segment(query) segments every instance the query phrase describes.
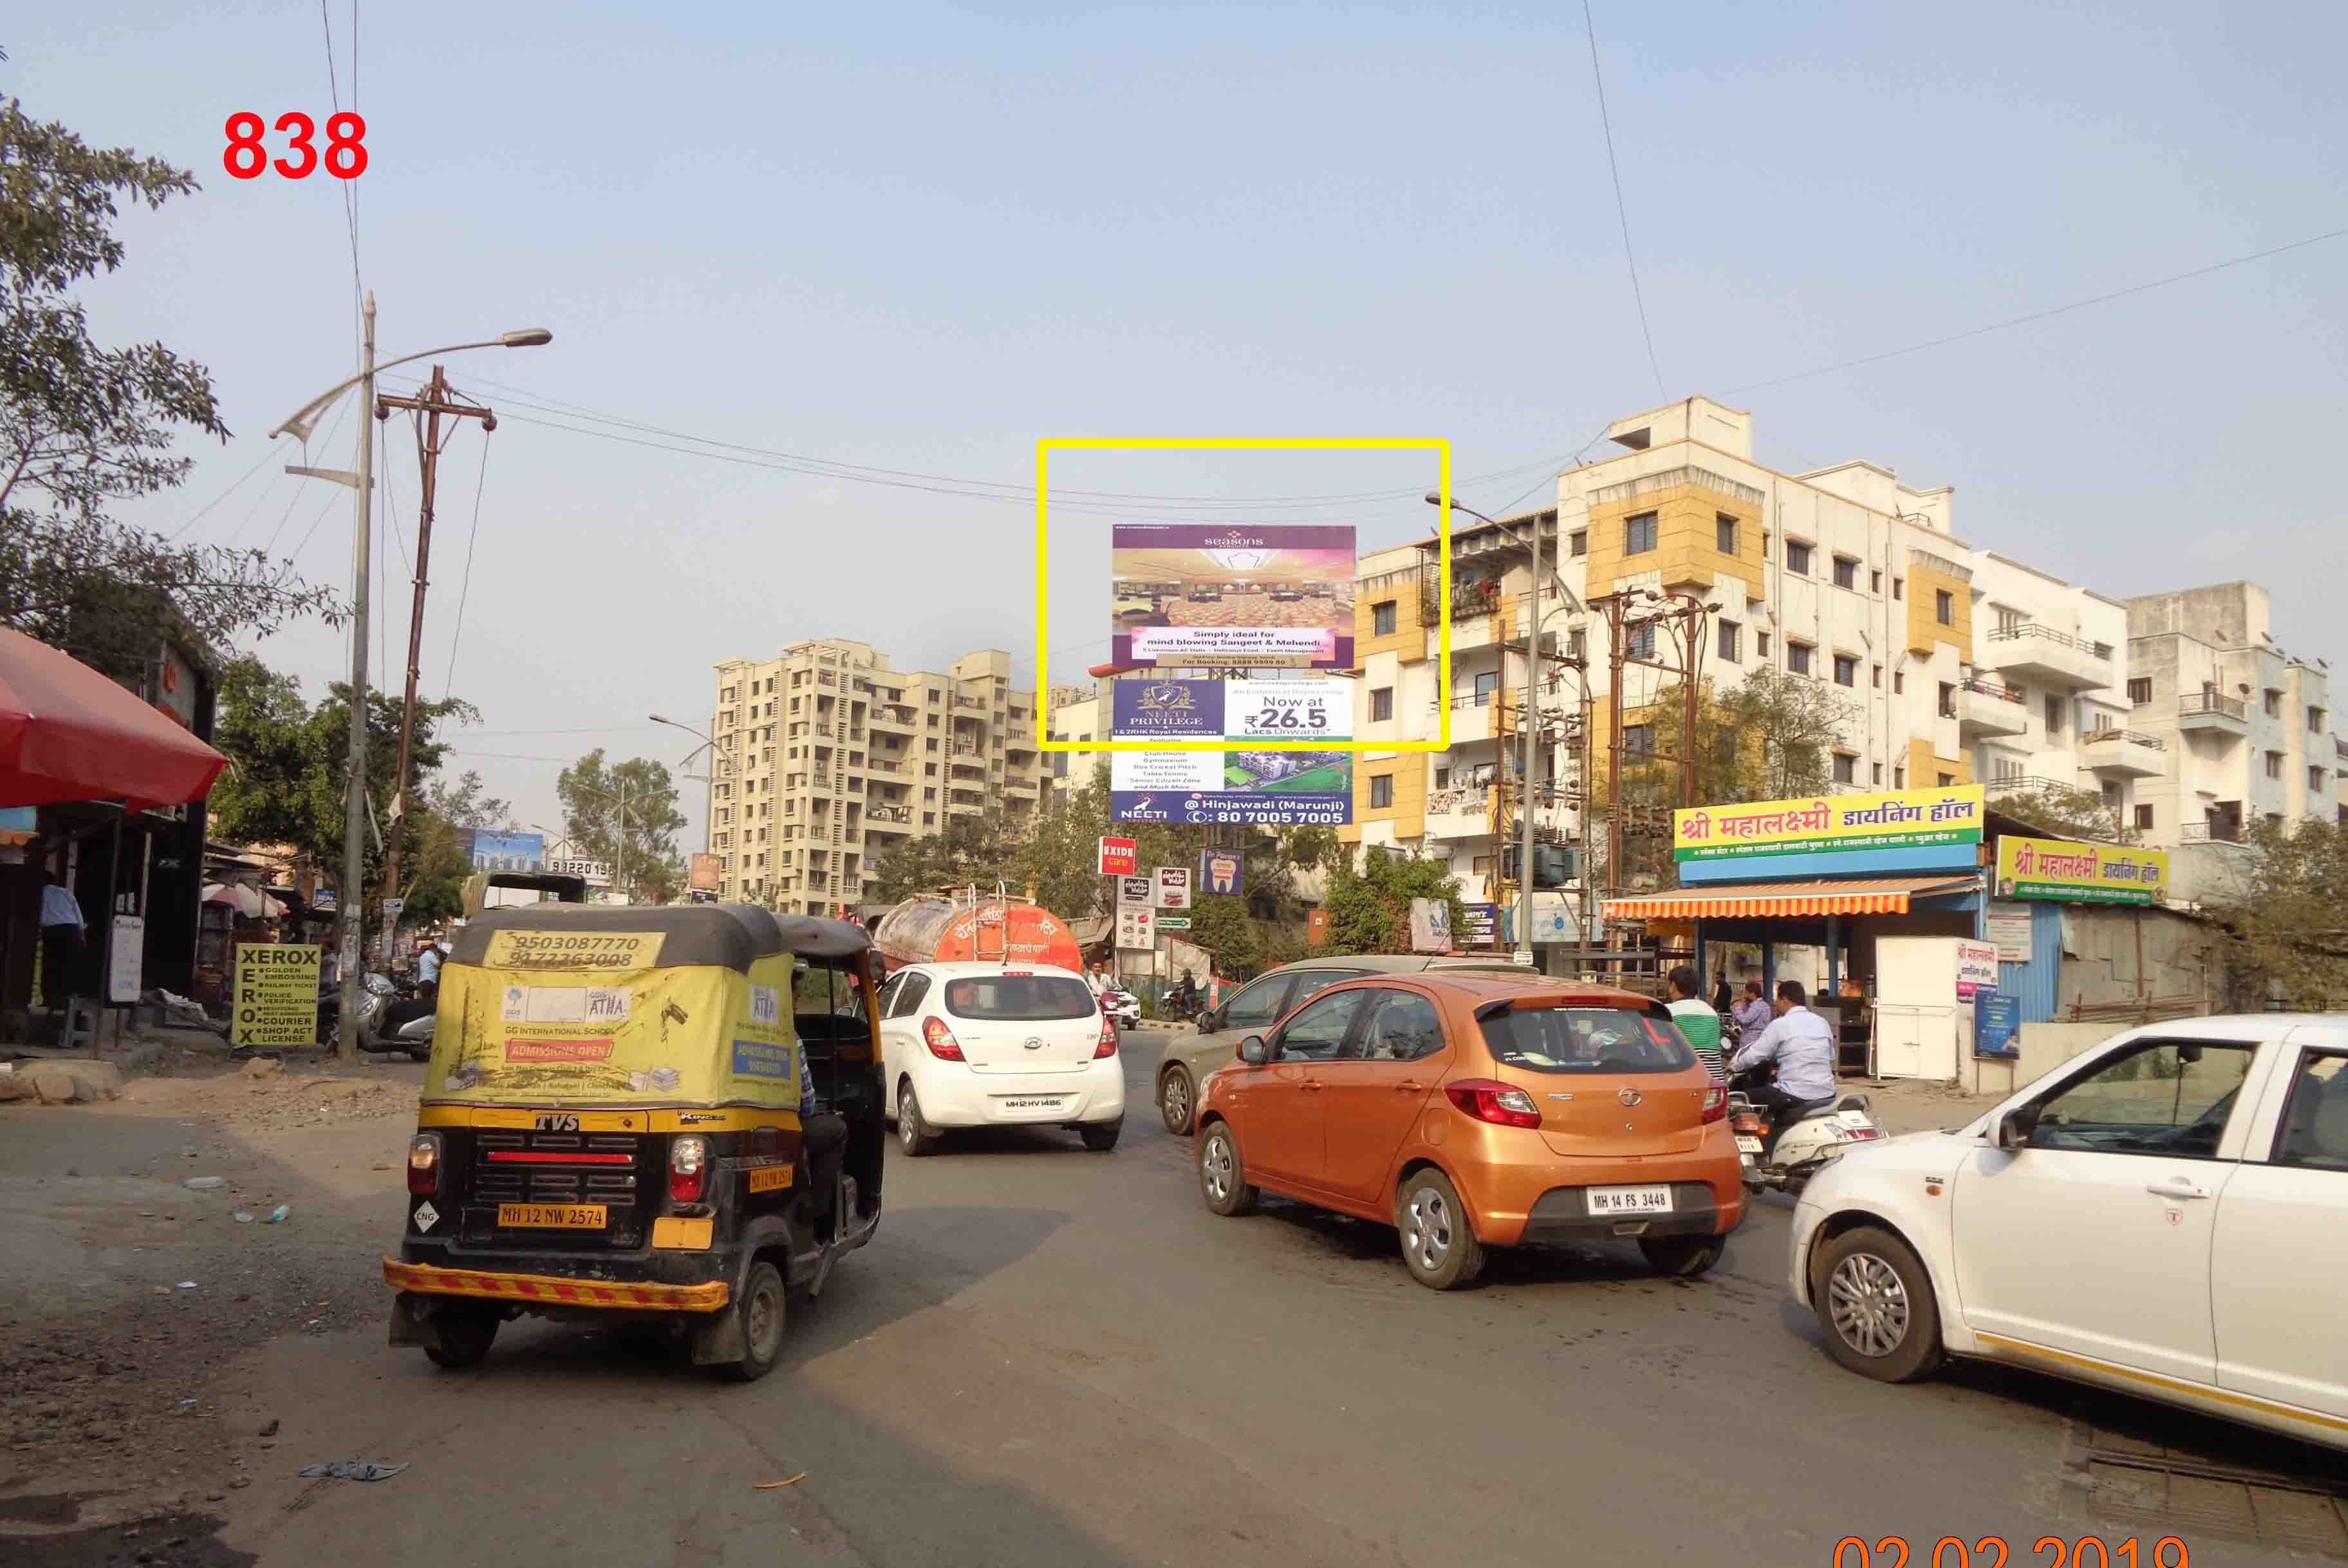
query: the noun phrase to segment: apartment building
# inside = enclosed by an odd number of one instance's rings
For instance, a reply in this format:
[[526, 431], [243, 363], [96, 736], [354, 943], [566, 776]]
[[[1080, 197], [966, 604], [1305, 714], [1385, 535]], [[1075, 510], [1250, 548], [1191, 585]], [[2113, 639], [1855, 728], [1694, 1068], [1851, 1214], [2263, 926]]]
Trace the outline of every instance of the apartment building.
[[2163, 846], [2239, 842], [2260, 819], [2289, 824], [2310, 819], [2348, 820], [2348, 743], [2335, 736], [2324, 662], [2292, 656], [2272, 640], [2269, 593], [2253, 583], [2235, 582], [2131, 599], [2127, 603], [2128, 666], [2127, 730], [2157, 743], [2159, 767], [2137, 781], [2130, 822], [2147, 843]]
[[[1437, 592], [1450, 594], [1453, 622], [1452, 745], [1440, 756], [1366, 753], [1356, 771], [1355, 841], [1447, 856], [1469, 902], [1494, 901], [1498, 851], [1513, 820], [1532, 542], [1538, 536], [1544, 570], [1544, 654], [1589, 655], [1591, 776], [1603, 779], [1612, 703], [1622, 703], [1624, 748], [1652, 750], [1670, 716], [1654, 707], [1671, 676], [1632, 665], [1618, 695], [1607, 678], [1607, 622], [1587, 607], [1591, 595], [1688, 593], [1710, 606], [1698, 678], [1725, 691], [1765, 665], [1839, 688], [1846, 717], [1830, 761], [1834, 789], [1850, 790], [2048, 779], [2096, 793], [2126, 819], [2160, 748], [2126, 726], [2127, 607], [1966, 541], [1953, 531], [1952, 490], [1911, 488], [1890, 469], [1860, 460], [1794, 475], [1755, 461], [1750, 415], [1696, 397], [1617, 421], [1608, 432], [1619, 453], [1560, 475], [1554, 506], [1455, 531], [1451, 583], [1438, 583], [1433, 540], [1365, 558], [1357, 594], [1358, 737], [1428, 738], [1436, 732]], [[1552, 738], [1582, 706], [1580, 676], [1550, 664], [1540, 708]], [[1537, 810], [1541, 837], [1574, 837], [1579, 819], [1562, 801]], [[1651, 625], [1632, 634], [1633, 656], [1669, 655], [1668, 634]], [[1577, 782], [1578, 757], [1560, 746], [1543, 767], [1545, 778]], [[1535, 899], [1535, 933], [1561, 930]]]
[[[1109, 720], [1113, 711], [1108, 681], [1103, 680], [1097, 687], [1055, 686], [1046, 725], [1051, 738], [1081, 744], [1109, 738]], [[1063, 799], [1083, 789], [1094, 778], [1098, 766], [1109, 759], [1110, 752], [1054, 752], [1050, 757], [1050, 787], [1056, 799]]]
[[938, 833], [953, 816], [996, 810], [1014, 822], [1038, 811], [1044, 782], [1034, 693], [1010, 686], [1010, 655], [999, 650], [978, 651], [956, 659], [948, 673], [896, 671], [886, 655], [855, 639], [824, 638], [791, 645], [777, 659], [719, 661], [711, 734], [717, 744], [708, 849], [720, 858], [720, 899], [761, 903], [787, 912], [839, 916], [863, 901], [874, 864], [897, 841]]

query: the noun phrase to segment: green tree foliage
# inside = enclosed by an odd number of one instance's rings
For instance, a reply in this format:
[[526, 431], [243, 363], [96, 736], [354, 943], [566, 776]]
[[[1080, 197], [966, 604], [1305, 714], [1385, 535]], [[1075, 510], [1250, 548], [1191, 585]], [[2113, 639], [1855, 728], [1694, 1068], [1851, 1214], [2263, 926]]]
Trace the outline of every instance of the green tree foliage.
[[1440, 898], [1448, 903], [1452, 932], [1464, 930], [1465, 913], [1457, 882], [1444, 861], [1407, 858], [1374, 849], [1366, 852], [1359, 872], [1342, 864], [1333, 874], [1325, 904], [1328, 913], [1328, 940], [1323, 951], [1333, 954], [1401, 954], [1411, 952], [1409, 917], [1411, 901], [1416, 898]]
[[2246, 1011], [2277, 1006], [2290, 1010], [2334, 1011], [2348, 1009], [2348, 825], [2312, 818], [2291, 828], [2262, 820], [2250, 830], [2247, 872], [2238, 887], [2209, 902], [2209, 911], [2230, 935], [2226, 954], [2233, 995], [2229, 1005]]
[[233, 633], [269, 633], [294, 616], [335, 611], [329, 590], [305, 585], [260, 551], [179, 543], [114, 521], [110, 506], [181, 486], [194, 459], [171, 454], [177, 435], [191, 431], [226, 440], [209, 372], [158, 343], [108, 349], [94, 341], [72, 286], [122, 264], [126, 249], [113, 232], [120, 202], [154, 208], [198, 189], [189, 173], [126, 149], [93, 150], [60, 124], [35, 122], [14, 98], [0, 101], [0, 621], [119, 677], [137, 676], [155, 655], [160, 629], [170, 626], [201, 646], [222, 646]]
[[[336, 683], [314, 707], [305, 702], [296, 681], [247, 655], [224, 665], [219, 682], [213, 744], [232, 761], [209, 799], [212, 835], [235, 842], [285, 844], [307, 856], [312, 865], [339, 881], [345, 830], [344, 782], [348, 773], [348, 686]], [[368, 705], [367, 779], [370, 799], [378, 814], [391, 802], [402, 701], [397, 696], [371, 691]], [[478, 722], [478, 712], [461, 699], [417, 704], [410, 769], [427, 793], [448, 749], [437, 734], [446, 724]], [[405, 822], [404, 866], [421, 869], [427, 812], [418, 811]], [[384, 850], [372, 829], [365, 838], [366, 897], [379, 897]], [[388, 831], [393, 825], [378, 815], [377, 829]]]
[[879, 880], [875, 902], [892, 903], [948, 887], [977, 886], [984, 896], [992, 897], [999, 882], [1013, 893], [1023, 893], [1025, 885], [1019, 832], [992, 811], [980, 813], [950, 813], [938, 834], [904, 840], [885, 853], [872, 866], [872, 875]]
[[2136, 833], [2123, 825], [2118, 810], [2095, 791], [2069, 787], [2052, 780], [2038, 780], [2017, 786], [1993, 783], [1986, 801], [1990, 809], [2014, 818], [2042, 831], [2058, 836], [2119, 843], [2135, 843]]
[[677, 792], [665, 765], [638, 757], [606, 768], [602, 748], [589, 752], [558, 776], [557, 793], [564, 810], [565, 831], [578, 853], [613, 865], [614, 889], [623, 890], [633, 902], [665, 903], [679, 896], [685, 884], [685, 868], [676, 848], [675, 834], [686, 822], [676, 805]]
[[442, 776], [427, 780], [417, 791], [418, 804], [411, 827], [412, 861], [407, 863], [406, 920], [426, 923], [463, 914], [463, 886], [473, 870], [464, 852], [460, 834], [464, 829], [514, 830], [510, 802], [489, 796], [479, 773], [469, 770], [452, 781]]

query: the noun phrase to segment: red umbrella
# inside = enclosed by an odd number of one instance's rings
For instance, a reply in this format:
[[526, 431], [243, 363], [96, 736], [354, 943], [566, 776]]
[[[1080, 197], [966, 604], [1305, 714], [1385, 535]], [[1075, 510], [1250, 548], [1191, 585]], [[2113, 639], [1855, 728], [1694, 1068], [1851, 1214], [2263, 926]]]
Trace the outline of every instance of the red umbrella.
[[167, 716], [88, 665], [21, 633], [0, 627], [0, 808], [86, 800], [121, 800], [127, 811], [201, 800], [226, 764], [226, 758]]

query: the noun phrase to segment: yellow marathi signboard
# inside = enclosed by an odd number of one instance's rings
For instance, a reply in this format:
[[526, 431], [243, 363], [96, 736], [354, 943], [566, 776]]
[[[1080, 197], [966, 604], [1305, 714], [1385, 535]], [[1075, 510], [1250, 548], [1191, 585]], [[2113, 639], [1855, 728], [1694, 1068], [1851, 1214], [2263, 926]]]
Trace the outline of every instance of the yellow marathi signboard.
[[316, 1044], [318, 995], [323, 948], [314, 944], [241, 944], [236, 947], [234, 1003], [232, 1044], [236, 1047], [300, 1047]]
[[2168, 880], [2168, 856], [2165, 851], [2003, 836], [1999, 841], [1996, 876], [1997, 894], [2000, 898], [2109, 903], [2152, 904], [2162, 896]]
[[1755, 855], [1980, 843], [1986, 812], [1981, 785], [1958, 786], [1683, 809], [1673, 811], [1674, 859], [1682, 862]]

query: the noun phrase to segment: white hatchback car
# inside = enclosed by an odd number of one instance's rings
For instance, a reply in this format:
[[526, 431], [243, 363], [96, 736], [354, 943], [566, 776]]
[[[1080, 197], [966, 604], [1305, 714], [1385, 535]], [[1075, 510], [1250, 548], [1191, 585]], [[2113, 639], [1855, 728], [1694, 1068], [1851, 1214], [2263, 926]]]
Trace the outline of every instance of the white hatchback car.
[[1105, 1152], [1117, 1142], [1125, 1109], [1125, 1083], [1117, 1032], [1081, 975], [1056, 966], [966, 962], [911, 965], [891, 975], [878, 993], [888, 1105], [905, 1152], [918, 1156], [933, 1151], [942, 1130], [997, 1125], [1058, 1124], [1078, 1130], [1087, 1150]]
[[2344, 1449], [2348, 1442], [2348, 1016], [2272, 1014], [2185, 1020], [2132, 1029], [2059, 1067], [1963, 1129], [1912, 1134], [1849, 1154], [1812, 1180], [1795, 1212], [1791, 1288], [1818, 1315], [1828, 1350], [1844, 1367], [1890, 1382], [1925, 1376], [1949, 1353], [2006, 1361]]

